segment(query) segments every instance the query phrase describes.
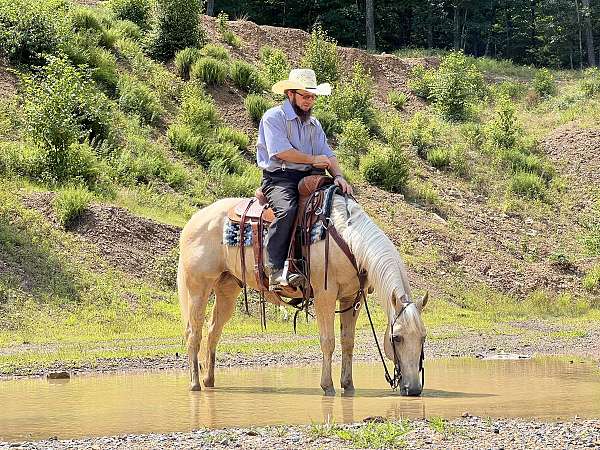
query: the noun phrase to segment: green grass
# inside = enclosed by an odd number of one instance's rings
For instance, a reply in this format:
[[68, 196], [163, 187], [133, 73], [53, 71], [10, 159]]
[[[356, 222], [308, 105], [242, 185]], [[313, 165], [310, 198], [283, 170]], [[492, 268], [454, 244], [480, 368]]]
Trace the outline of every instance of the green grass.
[[410, 430], [410, 423], [406, 420], [396, 422], [387, 422], [379, 423], [371, 422], [363, 426], [356, 428], [337, 429], [333, 432], [340, 438], [358, 448], [401, 448], [406, 446], [406, 442], [403, 438]]

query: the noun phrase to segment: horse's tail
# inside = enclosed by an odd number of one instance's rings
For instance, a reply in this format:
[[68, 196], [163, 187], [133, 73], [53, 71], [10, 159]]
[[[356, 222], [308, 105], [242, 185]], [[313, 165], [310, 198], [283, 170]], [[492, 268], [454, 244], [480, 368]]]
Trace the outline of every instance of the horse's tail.
[[177, 283], [179, 302], [181, 313], [182, 320], [185, 328], [187, 329], [189, 317], [188, 316], [189, 294], [185, 273], [183, 266], [182, 257], [180, 254], [179, 259], [177, 273]]

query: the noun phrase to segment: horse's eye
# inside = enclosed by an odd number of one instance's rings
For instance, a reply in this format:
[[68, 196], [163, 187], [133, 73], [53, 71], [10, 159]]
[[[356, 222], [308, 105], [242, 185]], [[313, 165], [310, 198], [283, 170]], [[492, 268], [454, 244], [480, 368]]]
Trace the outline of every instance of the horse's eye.
[[398, 343], [402, 342], [402, 338], [403, 339], [401, 335], [393, 335], [392, 337], [392, 341], [396, 343]]

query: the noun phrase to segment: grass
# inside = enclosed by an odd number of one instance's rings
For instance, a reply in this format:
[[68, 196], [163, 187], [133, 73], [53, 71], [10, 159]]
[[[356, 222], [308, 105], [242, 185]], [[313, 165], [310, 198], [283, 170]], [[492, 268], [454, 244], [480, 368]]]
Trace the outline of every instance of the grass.
[[403, 438], [411, 429], [408, 421], [404, 420], [397, 422], [387, 422], [379, 423], [371, 422], [357, 428], [348, 428], [338, 429], [333, 432], [344, 441], [350, 442], [354, 446], [360, 448], [401, 448], [406, 446], [406, 442]]

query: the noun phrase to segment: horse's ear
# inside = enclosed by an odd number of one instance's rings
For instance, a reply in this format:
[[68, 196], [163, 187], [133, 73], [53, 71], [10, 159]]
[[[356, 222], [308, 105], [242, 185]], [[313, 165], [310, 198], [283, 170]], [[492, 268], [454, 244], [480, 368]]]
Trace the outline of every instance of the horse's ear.
[[419, 311], [422, 311], [425, 307], [428, 302], [429, 298], [429, 293], [427, 290], [426, 292], [422, 298], [418, 300], [417, 305]]

